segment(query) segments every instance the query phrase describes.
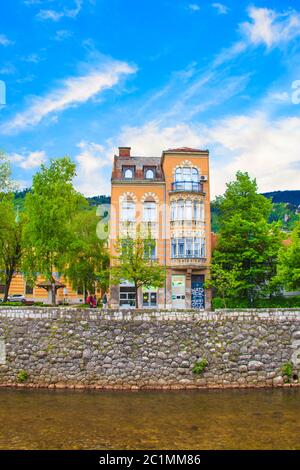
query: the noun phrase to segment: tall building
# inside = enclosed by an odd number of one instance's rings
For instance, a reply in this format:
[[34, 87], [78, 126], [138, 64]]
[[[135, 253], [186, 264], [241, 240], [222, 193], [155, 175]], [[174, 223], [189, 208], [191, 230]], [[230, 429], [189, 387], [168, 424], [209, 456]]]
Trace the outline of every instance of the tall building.
[[[156, 240], [151, 255], [167, 268], [166, 284], [161, 288], [140, 289], [139, 295], [139, 305], [144, 307], [175, 308], [180, 309], [191, 308], [210, 308], [210, 292], [204, 289], [204, 281], [208, 277], [211, 258], [211, 226], [209, 180], [209, 151], [189, 148], [177, 148], [163, 151], [161, 157], [132, 156], [130, 147], [119, 147], [119, 155], [114, 157], [112, 176], [111, 202], [110, 241], [111, 254], [115, 256], [116, 239], [134, 235], [137, 226], [147, 230], [151, 229], [152, 237]], [[113, 308], [135, 307], [135, 287], [125, 280], [122, 284], [110, 287], [110, 303]]]

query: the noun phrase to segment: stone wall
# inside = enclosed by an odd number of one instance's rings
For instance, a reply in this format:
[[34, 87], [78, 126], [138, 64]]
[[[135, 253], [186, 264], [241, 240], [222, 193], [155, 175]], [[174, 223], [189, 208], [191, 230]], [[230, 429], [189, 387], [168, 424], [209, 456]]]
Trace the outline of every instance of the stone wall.
[[[283, 364], [292, 361], [294, 365], [291, 383], [297, 384], [297, 377], [300, 367], [300, 309], [199, 312], [106, 312], [98, 310], [68, 308], [24, 308], [2, 307], [0, 311], [0, 386], [12, 385], [57, 388], [103, 388], [124, 389], [171, 388], [281, 386], [284, 382], [281, 371]], [[205, 370], [199, 375], [192, 373], [193, 366], [204, 358], [208, 361]]]

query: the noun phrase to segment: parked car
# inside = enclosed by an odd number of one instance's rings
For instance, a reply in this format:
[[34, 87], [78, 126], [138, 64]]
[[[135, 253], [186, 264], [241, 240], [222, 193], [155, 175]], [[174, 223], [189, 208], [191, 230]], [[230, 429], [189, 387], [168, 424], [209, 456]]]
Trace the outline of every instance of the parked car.
[[13, 294], [8, 296], [8, 301], [11, 302], [20, 302], [25, 303], [26, 301], [26, 299], [24, 295], [20, 294]]

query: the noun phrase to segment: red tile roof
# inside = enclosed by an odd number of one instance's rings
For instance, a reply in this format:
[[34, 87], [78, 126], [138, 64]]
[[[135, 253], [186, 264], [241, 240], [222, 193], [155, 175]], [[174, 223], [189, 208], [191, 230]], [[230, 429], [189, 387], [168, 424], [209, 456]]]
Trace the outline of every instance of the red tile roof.
[[181, 148], [177, 148], [165, 150], [168, 152], [172, 151], [175, 152], [203, 152], [203, 150], [199, 149], [192, 148], [186, 147], [179, 147]]

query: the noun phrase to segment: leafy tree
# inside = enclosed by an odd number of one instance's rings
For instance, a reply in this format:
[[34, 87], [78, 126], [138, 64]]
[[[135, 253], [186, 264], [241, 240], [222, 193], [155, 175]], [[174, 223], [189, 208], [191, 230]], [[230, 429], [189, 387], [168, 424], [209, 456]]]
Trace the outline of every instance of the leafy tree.
[[293, 291], [300, 290], [300, 219], [298, 222], [291, 235], [291, 243], [288, 245], [281, 248], [279, 253], [278, 274], [278, 279], [288, 290]]
[[110, 279], [111, 284], [118, 284], [125, 280], [134, 284], [136, 297], [136, 308], [139, 308], [138, 295], [138, 291], [143, 286], [147, 288], [154, 287], [161, 287], [165, 281], [166, 273], [165, 268], [159, 264], [156, 260], [152, 259], [152, 248], [155, 242], [150, 235], [143, 237], [138, 227], [135, 238], [128, 236], [117, 241], [115, 248], [118, 256], [114, 256]]
[[258, 194], [256, 180], [251, 180], [247, 173], [237, 172], [235, 181], [227, 184], [227, 189], [224, 195], [217, 200], [222, 214], [220, 221], [220, 229], [217, 247], [213, 255], [213, 272], [222, 270], [233, 273], [238, 283], [233, 293], [229, 286], [228, 292], [232, 297], [248, 299], [249, 304], [252, 304], [255, 298], [272, 294], [279, 287], [275, 280], [278, 253], [281, 243], [281, 234], [279, 224], [269, 224], [268, 219], [272, 209], [272, 203], [262, 195]]
[[74, 288], [82, 287], [84, 292], [92, 291], [96, 286], [106, 290], [109, 283], [109, 255], [107, 247], [107, 241], [99, 239], [97, 235], [97, 226], [99, 219], [96, 215], [94, 210], [85, 210], [79, 212], [74, 218], [72, 224], [72, 229], [74, 233], [73, 240], [70, 245], [65, 257], [65, 275], [71, 282]]
[[59, 159], [51, 160], [49, 167], [41, 164], [41, 169], [33, 178], [32, 192], [28, 193], [25, 200], [25, 208], [27, 219], [23, 233], [23, 243], [27, 250], [22, 264], [24, 273], [28, 279], [35, 280], [38, 272], [42, 275], [51, 283], [52, 303], [56, 304], [56, 296], [54, 270], [63, 273], [65, 266], [66, 254], [74, 240], [74, 232], [72, 225], [75, 216], [79, 209], [87, 204], [85, 200], [74, 188], [72, 182], [75, 175], [75, 165], [67, 156]]
[[226, 302], [228, 297], [235, 297], [236, 291], [240, 286], [242, 281], [239, 281], [238, 277], [239, 273], [239, 266], [233, 266], [231, 270], [227, 270], [223, 269], [221, 265], [214, 263], [211, 268], [211, 278], [205, 282], [205, 288], [213, 288], [216, 295], [217, 296], [222, 298], [224, 308], [227, 308]]
[[16, 190], [16, 185], [11, 179], [11, 170], [9, 162], [3, 153], [0, 153], [0, 271], [1, 282], [5, 285], [4, 298], [3, 300], [6, 301], [8, 296], [9, 290], [14, 272], [17, 270], [20, 264], [21, 254], [21, 230], [22, 224], [14, 206], [14, 197], [12, 191]]
[[1, 276], [1, 280], [5, 287], [3, 300], [7, 301], [8, 296], [11, 283], [14, 272], [20, 267], [20, 265], [22, 250], [21, 240], [22, 236], [22, 222], [16, 212], [14, 206], [13, 197], [11, 193], [0, 200], [0, 256]]

